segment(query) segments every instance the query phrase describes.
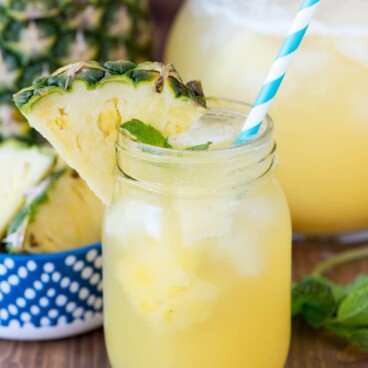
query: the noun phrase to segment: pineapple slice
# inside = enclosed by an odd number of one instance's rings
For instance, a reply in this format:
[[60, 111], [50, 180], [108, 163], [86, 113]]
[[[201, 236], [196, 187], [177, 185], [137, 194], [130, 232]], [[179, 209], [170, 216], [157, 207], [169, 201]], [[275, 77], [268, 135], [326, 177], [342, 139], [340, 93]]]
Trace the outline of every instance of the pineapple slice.
[[72, 64], [58, 70], [50, 76], [35, 81], [32, 87], [20, 91], [14, 97], [16, 104], [32, 126], [42, 134], [55, 148], [68, 164], [78, 172], [105, 205], [110, 203], [113, 183], [113, 171], [115, 159], [115, 151], [114, 146], [117, 139], [118, 126], [127, 121], [135, 118], [153, 126], [167, 136], [180, 133], [186, 130], [205, 113], [206, 109], [202, 92], [198, 85], [192, 82], [185, 85], [173, 67], [158, 63], [148, 62], [137, 65], [127, 61], [107, 62], [103, 66], [96, 62]]
[[50, 172], [56, 161], [56, 156], [54, 152], [48, 149], [44, 149], [34, 146], [28, 146], [24, 143], [14, 140], [8, 140], [0, 143], [0, 239], [4, 236], [7, 227], [17, 212], [24, 202], [24, 197], [29, 188], [37, 183]]
[[28, 193], [26, 204], [14, 219], [8, 230], [8, 234], [5, 240], [7, 250], [11, 253], [51, 253], [71, 249], [100, 241], [103, 210], [103, 204], [90, 190], [85, 183], [73, 169], [61, 169], [51, 174]]

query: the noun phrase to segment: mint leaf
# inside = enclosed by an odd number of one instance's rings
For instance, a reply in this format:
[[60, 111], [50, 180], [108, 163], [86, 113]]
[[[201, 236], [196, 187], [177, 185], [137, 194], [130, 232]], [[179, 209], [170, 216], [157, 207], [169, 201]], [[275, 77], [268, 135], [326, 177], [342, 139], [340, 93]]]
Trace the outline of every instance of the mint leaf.
[[292, 312], [293, 316], [299, 315], [308, 323], [315, 328], [323, 327], [339, 336], [347, 339], [364, 350], [368, 352], [368, 277], [363, 275], [356, 278], [354, 282], [347, 286], [340, 286], [333, 283], [324, 277], [312, 275], [302, 279], [299, 283], [293, 284], [292, 291]]
[[324, 327], [330, 331], [341, 337], [345, 338], [349, 340], [353, 343], [360, 347], [362, 349], [366, 351], [368, 351], [368, 327], [358, 328], [353, 328], [342, 325], [332, 325], [328, 324]]
[[325, 272], [331, 269], [353, 261], [360, 260], [368, 257], [368, 247], [367, 246], [340, 253], [326, 260], [315, 267], [310, 276], [303, 279], [298, 283], [294, 284], [292, 288], [292, 312], [294, 316], [299, 316], [305, 319], [305, 321], [314, 327], [322, 327], [332, 332], [341, 337], [345, 338], [362, 349], [368, 352], [368, 275], [360, 275], [356, 277], [355, 281], [348, 285], [341, 286], [336, 284], [321, 276]]
[[121, 127], [129, 132], [138, 142], [155, 146], [165, 148], [173, 148], [168, 142], [168, 138], [164, 136], [161, 132], [152, 126], [141, 121], [137, 119], [133, 119], [126, 122], [121, 125]]
[[362, 349], [366, 351], [368, 351], [368, 328], [363, 328], [361, 329], [351, 330], [348, 335], [344, 336], [346, 337], [351, 341]]
[[326, 320], [332, 318], [338, 309], [339, 298], [342, 292], [341, 288], [324, 278], [319, 276], [311, 276], [301, 280], [299, 283], [293, 285], [292, 290], [292, 316], [300, 315], [311, 325], [316, 328], [321, 327]]
[[207, 143], [194, 146], [189, 147], [184, 150], [192, 150], [196, 151], [201, 150], [208, 150], [210, 146], [213, 142], [207, 142]]
[[341, 303], [338, 309], [336, 318], [331, 322], [334, 323], [343, 325], [347, 327], [368, 327], [368, 284], [363, 284], [350, 291], [350, 292], [346, 297]]
[[368, 276], [366, 275], [358, 275], [354, 281], [350, 284], [346, 285], [344, 288], [344, 294], [347, 295], [354, 290], [364, 285], [368, 285]]
[[[152, 126], [141, 121], [137, 119], [133, 119], [126, 122], [121, 125], [121, 128], [129, 132], [138, 142], [148, 144], [154, 146], [165, 148], [173, 148], [168, 141], [168, 137], [166, 137], [158, 130]], [[207, 142], [207, 143], [189, 147], [184, 150], [208, 150], [212, 142]]]

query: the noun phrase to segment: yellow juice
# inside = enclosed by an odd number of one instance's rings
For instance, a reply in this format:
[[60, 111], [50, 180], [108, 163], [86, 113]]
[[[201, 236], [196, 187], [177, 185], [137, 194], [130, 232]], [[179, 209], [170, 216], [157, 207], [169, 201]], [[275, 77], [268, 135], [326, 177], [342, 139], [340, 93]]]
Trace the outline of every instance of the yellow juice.
[[[122, 144], [118, 150], [119, 167], [122, 171], [117, 177], [113, 202], [105, 217], [103, 238], [104, 256], [104, 326], [109, 357], [113, 368], [282, 368], [285, 362], [290, 339], [290, 300], [291, 230], [289, 213], [284, 196], [274, 176], [275, 160], [272, 133], [268, 126], [259, 141], [246, 146], [220, 149], [227, 134], [234, 139], [234, 125], [239, 131], [242, 120], [226, 111], [219, 110], [209, 119], [214, 129], [210, 138], [217, 142], [211, 152], [173, 151], [142, 147], [129, 143]], [[200, 132], [203, 140], [202, 127], [192, 130]], [[185, 141], [186, 137], [178, 137], [176, 142]]]
[[[368, 3], [362, 0], [351, 0], [340, 2], [328, 0], [322, 2], [310, 29], [288, 72], [270, 112], [276, 121], [275, 132], [280, 160], [278, 176], [289, 203], [295, 231], [310, 235], [343, 233], [368, 229], [368, 103], [368, 27], [367, 23]], [[284, 0], [271, 3], [264, 0], [238, 2], [240, 1], [189, 0], [180, 13], [172, 32], [166, 52], [166, 61], [174, 63], [185, 79], [201, 79], [207, 94], [254, 101], [281, 44], [289, 26], [298, 9], [299, 2]]]

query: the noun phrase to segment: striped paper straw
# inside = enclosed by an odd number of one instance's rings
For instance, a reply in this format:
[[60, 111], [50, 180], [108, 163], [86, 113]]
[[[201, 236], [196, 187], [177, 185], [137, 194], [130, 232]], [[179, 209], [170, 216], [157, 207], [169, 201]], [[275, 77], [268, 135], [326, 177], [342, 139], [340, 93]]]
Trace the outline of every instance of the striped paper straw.
[[279, 88], [295, 53], [299, 46], [309, 26], [315, 12], [321, 0], [304, 0], [297, 14], [277, 56], [258, 96], [246, 120], [241, 132], [234, 142], [236, 144], [241, 144], [246, 142], [253, 136], [258, 133], [260, 127]]

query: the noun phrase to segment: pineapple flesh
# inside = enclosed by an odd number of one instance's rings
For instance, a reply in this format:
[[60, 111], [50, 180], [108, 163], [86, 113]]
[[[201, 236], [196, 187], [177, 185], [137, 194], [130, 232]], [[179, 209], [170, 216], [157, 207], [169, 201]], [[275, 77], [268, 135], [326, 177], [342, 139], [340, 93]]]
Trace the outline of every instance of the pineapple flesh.
[[54, 172], [29, 191], [26, 203], [16, 216], [9, 227], [7, 236], [4, 241], [9, 253], [47, 253], [63, 251], [81, 246], [100, 242], [102, 217], [104, 208], [101, 202], [90, 190], [85, 183], [74, 170], [64, 168]]
[[14, 140], [10, 140], [0, 143], [0, 240], [3, 237], [10, 222], [24, 202], [24, 198], [29, 189], [36, 184], [50, 172], [55, 164], [56, 160], [56, 154], [52, 151], [45, 148], [43, 149], [35, 146], [29, 147], [24, 143]]
[[36, 77], [49, 74], [63, 65], [81, 60], [115, 60], [128, 58], [137, 62], [151, 58], [151, 29], [148, 12], [147, 2], [143, 0], [8, 0], [0, 2], [0, 140], [12, 136], [31, 138], [30, 131], [22, 118], [14, 108], [11, 100], [14, 92], [31, 84]]
[[35, 81], [32, 86], [17, 93], [14, 98], [16, 104], [32, 126], [50, 142], [67, 163], [79, 173], [104, 204], [110, 204], [113, 182], [113, 170], [115, 162], [115, 145], [117, 138], [118, 126], [131, 119], [138, 119], [160, 130], [164, 135], [169, 136], [185, 131], [206, 112], [205, 100], [200, 90], [192, 83], [185, 85], [173, 66], [159, 63], [148, 62], [137, 65], [127, 61], [108, 62], [103, 65], [96, 62], [85, 63], [79, 62], [60, 69], [51, 75]]

